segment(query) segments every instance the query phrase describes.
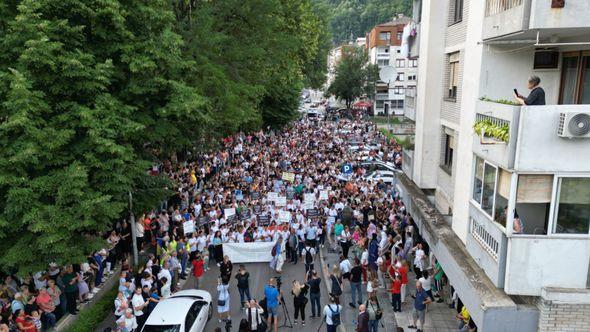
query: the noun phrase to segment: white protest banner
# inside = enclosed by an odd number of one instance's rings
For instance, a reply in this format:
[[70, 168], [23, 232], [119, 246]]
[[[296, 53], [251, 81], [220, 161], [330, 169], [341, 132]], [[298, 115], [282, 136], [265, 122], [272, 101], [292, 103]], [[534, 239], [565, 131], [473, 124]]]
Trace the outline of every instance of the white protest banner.
[[282, 207], [287, 205], [287, 200], [286, 196], [277, 196], [275, 200], [275, 205], [279, 207]]
[[266, 262], [270, 262], [272, 258], [271, 252], [275, 242], [251, 242], [249, 243], [223, 243], [223, 253], [229, 257], [232, 263], [243, 263]]
[[293, 182], [294, 182], [295, 178], [295, 174], [290, 172], [283, 172], [282, 175], [282, 179], [286, 181]]
[[319, 194], [319, 199], [322, 200], [328, 200], [329, 198], [328, 191], [326, 190], [321, 190]]
[[289, 211], [285, 211], [281, 210], [279, 213], [278, 221], [282, 223], [286, 223], [290, 222], [291, 218], [291, 214]]
[[313, 202], [311, 203], [315, 202], [315, 194], [313, 193], [305, 193], [304, 196], [304, 202]]
[[314, 203], [310, 201], [306, 201], [304, 202], [303, 202], [302, 206], [304, 210], [306, 210], [313, 209], [314, 207]]
[[236, 209], [234, 208], [225, 208], [224, 211], [224, 215], [226, 220], [228, 219], [232, 216], [236, 215]]
[[195, 232], [195, 223], [192, 221], [190, 220], [183, 223], [184, 234], [193, 233]]
[[278, 196], [278, 193], [276, 192], [268, 192], [267, 197], [267, 201], [271, 202], [275, 202]]

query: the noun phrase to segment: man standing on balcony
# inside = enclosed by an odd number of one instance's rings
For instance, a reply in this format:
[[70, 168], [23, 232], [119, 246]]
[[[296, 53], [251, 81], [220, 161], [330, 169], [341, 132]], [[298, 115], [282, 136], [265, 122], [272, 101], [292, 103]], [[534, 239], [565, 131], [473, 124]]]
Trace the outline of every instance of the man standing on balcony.
[[542, 105], [546, 105], [545, 98], [545, 93], [543, 89], [539, 85], [541, 81], [539, 77], [533, 74], [528, 80], [528, 87], [531, 91], [528, 97], [525, 97], [517, 93], [515, 88], [515, 95], [517, 100], [520, 104], [525, 106]]

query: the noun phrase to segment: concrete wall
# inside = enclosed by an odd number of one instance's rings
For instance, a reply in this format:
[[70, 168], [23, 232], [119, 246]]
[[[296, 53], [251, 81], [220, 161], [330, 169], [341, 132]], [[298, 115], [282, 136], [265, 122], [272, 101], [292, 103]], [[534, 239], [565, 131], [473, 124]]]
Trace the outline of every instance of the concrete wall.
[[[483, 39], [487, 39], [505, 35], [523, 30], [527, 28], [529, 20], [529, 9], [531, 0], [523, 0], [523, 4], [509, 9], [493, 15], [488, 16], [483, 19], [483, 31], [482, 35]], [[486, 0], [482, 0], [481, 2], [486, 2]]]
[[413, 179], [420, 188], [436, 188], [436, 176], [439, 162], [440, 136], [440, 102], [443, 96], [443, 88], [442, 81], [444, 64], [442, 55], [444, 51], [444, 33], [446, 25], [446, 1], [430, 0], [424, 0], [422, 7], [422, 22], [420, 30], [422, 34], [420, 41], [420, 53], [418, 73], [419, 81], [417, 87], [416, 110], [416, 126], [414, 165], [414, 175]]
[[537, 296], [541, 296], [542, 287], [586, 288], [590, 258], [590, 240], [583, 236], [548, 236], [518, 235], [510, 238], [508, 244], [505, 284], [505, 290], [508, 294]]
[[551, 1], [547, 0], [532, 0], [531, 9], [529, 28], [531, 29], [583, 27], [590, 27], [590, 22], [588, 19], [590, 15], [590, 1], [586, 0], [565, 0], [565, 8], [551, 8]]
[[[536, 106], [522, 107], [518, 133], [515, 161], [515, 168], [520, 172], [526, 171], [537, 172], [590, 172], [590, 138], [572, 139], [565, 139], [556, 135], [560, 112], [590, 112], [590, 105], [548, 105], [546, 106]], [[539, 147], [543, 147], [546, 151], [550, 151], [550, 159], [546, 153], [539, 152]]]
[[[528, 95], [527, 82], [528, 77], [535, 74], [541, 78], [541, 85], [545, 91], [547, 104], [556, 104], [559, 96], [560, 76], [560, 68], [554, 69], [533, 70], [534, 48], [525, 49], [515, 53], [507, 53], [517, 48], [514, 46], [502, 46], [492, 45], [485, 47], [482, 51], [482, 58], [480, 87], [478, 97], [485, 96], [494, 100], [503, 99], [515, 101], [513, 90], [515, 88], [523, 95]], [[561, 66], [561, 60], [558, 65]]]
[[461, 106], [461, 113], [456, 146], [457, 156], [455, 163], [455, 182], [452, 229], [465, 244], [467, 236], [469, 219], [468, 204], [471, 197], [472, 180], [471, 180], [473, 156], [472, 151], [473, 137], [472, 137], [476, 103], [478, 95], [482, 63], [482, 55], [483, 47], [480, 43], [481, 39], [482, 23], [484, 8], [484, 1], [469, 1], [468, 23], [463, 57], [465, 72], [470, 74], [464, 75], [462, 79]]

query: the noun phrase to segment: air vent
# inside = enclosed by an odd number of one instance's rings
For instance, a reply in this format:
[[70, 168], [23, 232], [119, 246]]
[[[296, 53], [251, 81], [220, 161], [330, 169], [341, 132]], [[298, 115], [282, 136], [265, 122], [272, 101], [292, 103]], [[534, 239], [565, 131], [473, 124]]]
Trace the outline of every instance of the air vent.
[[590, 113], [566, 112], [565, 113], [561, 113], [558, 125], [558, 136], [566, 138], [590, 138]]

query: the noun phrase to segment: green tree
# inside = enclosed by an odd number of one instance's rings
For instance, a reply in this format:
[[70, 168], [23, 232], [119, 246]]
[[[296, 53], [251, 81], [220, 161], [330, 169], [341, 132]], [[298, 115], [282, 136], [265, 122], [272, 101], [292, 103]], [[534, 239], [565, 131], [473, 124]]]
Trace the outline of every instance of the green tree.
[[370, 98], [374, 97], [375, 85], [378, 78], [378, 66], [373, 64], [368, 64], [368, 56], [366, 52], [363, 48], [354, 47], [346, 48], [341, 60], [336, 67], [335, 78], [326, 93], [333, 95], [337, 98], [344, 101], [349, 110], [354, 100], [364, 95]]

